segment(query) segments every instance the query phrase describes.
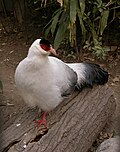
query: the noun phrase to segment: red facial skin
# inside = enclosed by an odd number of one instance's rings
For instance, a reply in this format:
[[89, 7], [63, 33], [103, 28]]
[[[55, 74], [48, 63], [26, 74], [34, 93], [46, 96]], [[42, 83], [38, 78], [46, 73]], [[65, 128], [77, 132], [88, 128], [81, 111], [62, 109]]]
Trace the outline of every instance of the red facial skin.
[[50, 47], [46, 46], [48, 45], [40, 44], [41, 48], [46, 51], [48, 51], [46, 52], [50, 51]]
[[40, 47], [47, 52], [49, 52], [53, 54], [54, 56], [58, 56], [58, 55], [54, 49], [53, 50], [52, 46], [48, 47], [48, 46], [44, 44], [40, 44]]

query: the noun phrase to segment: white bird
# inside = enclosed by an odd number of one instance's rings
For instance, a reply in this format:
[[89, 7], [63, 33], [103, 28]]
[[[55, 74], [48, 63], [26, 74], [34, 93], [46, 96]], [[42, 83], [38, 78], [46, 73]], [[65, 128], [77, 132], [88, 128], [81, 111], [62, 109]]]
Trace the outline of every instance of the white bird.
[[55, 57], [49, 56], [50, 53], [57, 55], [55, 50], [53, 48], [49, 41], [43, 38], [42, 39], [38, 39], [34, 41], [32, 45], [30, 46], [27, 57], [20, 62], [16, 69], [15, 74], [15, 82], [20, 94], [24, 100], [29, 106], [34, 107], [38, 106], [38, 107], [44, 111], [42, 119], [37, 121], [39, 127], [42, 123], [45, 127], [46, 125], [46, 112], [48, 112], [52, 110], [56, 107], [62, 102], [64, 98], [72, 93], [76, 87], [81, 90], [83, 87], [87, 86], [92, 87], [94, 83], [101, 84], [105, 84], [108, 80], [108, 72], [105, 71], [101, 69], [99, 65], [87, 63], [77, 63], [67, 64]]

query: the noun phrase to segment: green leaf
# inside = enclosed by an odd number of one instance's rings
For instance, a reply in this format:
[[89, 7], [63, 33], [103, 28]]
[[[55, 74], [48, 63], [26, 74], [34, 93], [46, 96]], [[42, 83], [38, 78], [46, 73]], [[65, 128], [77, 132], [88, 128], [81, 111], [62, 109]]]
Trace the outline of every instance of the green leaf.
[[74, 45], [75, 40], [76, 36], [76, 28], [75, 24], [70, 24], [69, 27], [70, 27], [69, 30], [69, 39], [71, 47], [75, 46]]
[[34, 4], [37, 4], [39, 1], [40, 0], [34, 0]]
[[107, 24], [108, 16], [109, 16], [109, 12], [110, 11], [106, 10], [102, 12], [102, 17], [100, 21], [100, 35], [102, 35], [105, 28], [106, 28]]
[[49, 33], [51, 29], [51, 25], [50, 25], [46, 28], [45, 32], [45, 36], [47, 36]]
[[63, 9], [63, 7], [62, 7], [58, 9], [53, 13], [52, 17], [53, 16], [54, 17], [59, 11]]
[[102, 0], [97, 0], [97, 8], [100, 8], [102, 5]]
[[118, 0], [117, 0], [117, 4], [120, 5], [120, 1]]
[[59, 23], [62, 24], [62, 23], [67, 21], [65, 20], [69, 18], [68, 12], [69, 13], [68, 9], [67, 11], [63, 11], [61, 15]]
[[45, 32], [45, 36], [47, 36], [50, 31], [51, 27], [51, 24], [53, 19], [51, 19], [44, 28]]
[[81, 11], [81, 15], [83, 16], [85, 9], [85, 0], [79, 0]]
[[69, 4], [69, 0], [64, 0], [64, 8], [66, 9], [67, 8]]
[[98, 16], [94, 19], [94, 22], [100, 20], [100, 18], [102, 17]]
[[79, 8], [77, 6], [77, 11], [79, 19], [82, 32], [83, 38], [84, 41], [86, 38], [86, 30], [83, 22], [82, 13], [81, 13]]
[[66, 32], [67, 28], [66, 23], [62, 23], [64, 24], [60, 24], [55, 37], [54, 44], [54, 48], [57, 49], [58, 49], [59, 46], [62, 41], [65, 37], [66, 36]]
[[75, 23], [76, 19], [76, 15], [77, 13], [76, 8], [76, 4], [75, 0], [70, 0], [70, 20], [72, 24]]
[[58, 13], [53, 17], [53, 20], [51, 26], [51, 30], [52, 36], [54, 34], [57, 24], [58, 24], [59, 18], [63, 10], [60, 9]]

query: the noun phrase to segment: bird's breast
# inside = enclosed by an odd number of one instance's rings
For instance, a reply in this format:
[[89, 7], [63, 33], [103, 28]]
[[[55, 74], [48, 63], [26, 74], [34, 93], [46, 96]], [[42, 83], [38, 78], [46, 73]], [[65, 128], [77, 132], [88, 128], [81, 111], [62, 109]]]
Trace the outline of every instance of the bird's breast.
[[20, 92], [21, 95], [27, 104], [31, 106], [38, 106], [42, 109], [46, 111], [49, 111], [55, 108], [62, 100], [60, 89], [55, 83], [54, 74], [49, 64], [48, 65], [43, 67], [39, 66], [38, 65], [34, 67], [33, 65], [30, 66], [26, 65], [26, 66], [21, 65], [20, 64], [16, 70], [15, 79], [17, 87]]

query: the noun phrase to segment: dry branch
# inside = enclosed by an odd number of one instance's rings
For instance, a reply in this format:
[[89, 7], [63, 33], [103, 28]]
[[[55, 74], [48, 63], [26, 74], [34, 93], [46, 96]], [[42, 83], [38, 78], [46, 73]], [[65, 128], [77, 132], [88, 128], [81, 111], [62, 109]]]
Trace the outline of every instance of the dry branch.
[[42, 137], [41, 133], [42, 129], [36, 129], [33, 120], [35, 119], [34, 114], [36, 110], [33, 111], [26, 107], [23, 110], [23, 111], [12, 125], [0, 134], [0, 141], [1, 145], [0, 150], [2, 152], [31, 152], [87, 152], [90, 147], [98, 135], [101, 130], [104, 126], [115, 110], [115, 102], [112, 91], [106, 86], [96, 86], [92, 89], [85, 89], [80, 93], [76, 91], [70, 98], [61, 103], [55, 110], [48, 114], [47, 119], [49, 129]]

